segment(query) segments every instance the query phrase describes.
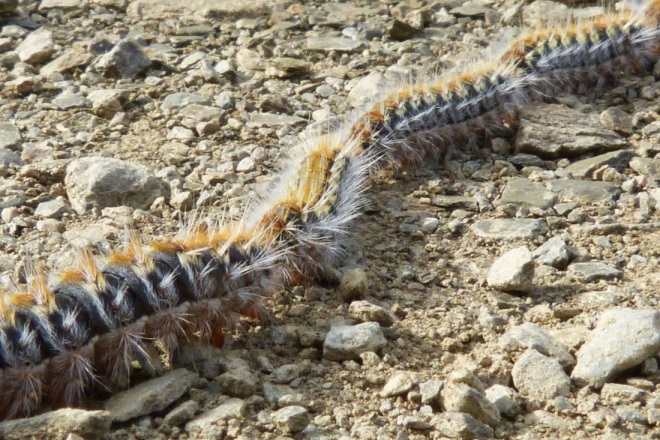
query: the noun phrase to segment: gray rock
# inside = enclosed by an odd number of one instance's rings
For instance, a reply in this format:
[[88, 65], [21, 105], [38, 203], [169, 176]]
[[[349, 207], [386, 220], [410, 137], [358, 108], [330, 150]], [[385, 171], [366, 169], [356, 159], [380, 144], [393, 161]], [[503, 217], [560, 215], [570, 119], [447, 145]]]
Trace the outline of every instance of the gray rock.
[[57, 96], [53, 99], [52, 103], [62, 110], [66, 110], [78, 108], [82, 108], [86, 107], [88, 108], [92, 106], [92, 102], [88, 99], [84, 97], [79, 94], [68, 91], [64, 91], [64, 92]]
[[65, 120], [61, 123], [62, 127], [67, 128], [73, 131], [80, 131], [93, 132], [95, 128], [104, 125], [106, 121], [103, 119], [97, 116], [87, 112], [78, 112], [69, 118]]
[[611, 383], [607, 383], [603, 385], [600, 395], [602, 399], [610, 402], [617, 403], [623, 401], [627, 403], [638, 402], [643, 402], [649, 397], [649, 392], [639, 388], [629, 385]]
[[454, 196], [447, 196], [443, 195], [434, 197], [431, 201], [431, 205], [443, 208], [450, 210], [461, 209], [473, 212], [479, 212], [479, 207], [474, 197]]
[[73, 72], [76, 69], [85, 67], [93, 59], [93, 55], [85, 52], [80, 52], [73, 49], [66, 49], [61, 55], [45, 65], [40, 70], [40, 74], [45, 77], [47, 77], [55, 73], [60, 73], [64, 74]]
[[377, 351], [383, 348], [387, 343], [378, 323], [371, 322], [350, 326], [334, 326], [326, 335], [323, 347], [323, 355], [325, 359], [334, 361], [355, 360], [360, 359], [359, 354], [369, 351]]
[[600, 121], [605, 127], [621, 133], [625, 135], [631, 134], [633, 130], [633, 121], [631, 116], [619, 108], [617, 107], [612, 107], [602, 112], [599, 117]]
[[396, 372], [388, 381], [383, 388], [380, 393], [381, 397], [385, 398], [399, 396], [404, 394], [411, 390], [414, 385], [414, 382], [409, 372]]
[[607, 280], [619, 278], [624, 274], [621, 271], [602, 262], [588, 262], [584, 263], [573, 263], [567, 268], [570, 275], [579, 280], [585, 282], [590, 282], [600, 280]]
[[[569, 432], [569, 426], [563, 418], [549, 412], [542, 410], [537, 410], [524, 415], [524, 423], [529, 426], [539, 426], [562, 432]], [[600, 440], [604, 440], [602, 436]]]
[[401, 20], [395, 19], [387, 24], [386, 29], [387, 34], [392, 40], [397, 41], [404, 41], [412, 38], [420, 32], [420, 30]]
[[193, 400], [189, 400], [181, 404], [172, 410], [164, 417], [163, 422], [164, 424], [172, 427], [180, 425], [187, 422], [193, 418], [195, 414], [199, 409], [199, 403]]
[[532, 323], [526, 323], [513, 327], [508, 331], [499, 339], [498, 344], [502, 349], [509, 351], [515, 351], [525, 349], [534, 349], [545, 355], [555, 357], [564, 368], [567, 368], [575, 365], [575, 359], [568, 352], [565, 347], [539, 326]]
[[65, 180], [67, 194], [73, 208], [77, 213], [82, 214], [93, 207], [103, 208], [123, 205], [141, 209], [148, 209], [156, 198], [169, 196], [169, 191], [167, 185], [153, 175], [150, 169], [143, 166], [126, 162], [120, 160], [101, 157], [86, 157], [72, 162], [68, 165]]
[[579, 386], [590, 384], [599, 387], [620, 373], [641, 363], [645, 360], [655, 355], [660, 347], [660, 313], [654, 310], [634, 309], [615, 309], [605, 311], [600, 317], [595, 328], [591, 333], [591, 338], [582, 346], [577, 355], [577, 364], [574, 369], [571, 376], [575, 383]]
[[360, 79], [357, 83], [351, 90], [348, 95], [348, 101], [355, 107], [362, 105], [379, 97], [383, 90], [387, 89], [391, 85], [389, 79], [379, 72], [373, 72], [368, 75]]
[[545, 225], [542, 221], [535, 219], [511, 218], [504, 219], [482, 220], [475, 221], [471, 229], [478, 236], [484, 238], [497, 240], [504, 239], [526, 239], [530, 240], [535, 238], [546, 229]]
[[494, 432], [492, 428], [476, 419], [472, 415], [456, 412], [446, 412], [446, 413], [435, 415], [432, 420], [433, 427], [443, 436], [451, 438], [470, 439], [493, 438]]
[[263, 383], [264, 396], [267, 402], [274, 405], [278, 405], [280, 400], [286, 396], [296, 395], [296, 393], [293, 388], [287, 385], [275, 384], [268, 382]]
[[302, 431], [309, 423], [309, 413], [304, 407], [298, 406], [288, 406], [277, 411], [272, 414], [272, 419], [276, 424], [281, 426], [290, 432], [294, 433]]
[[369, 283], [367, 275], [362, 269], [355, 268], [357, 269], [350, 269], [342, 276], [339, 288], [341, 294], [344, 301], [349, 302], [359, 298], [365, 297], [367, 295], [369, 288]]
[[553, 1], [543, 0], [536, 0], [524, 8], [523, 13], [523, 22], [531, 28], [538, 28], [542, 23], [555, 22], [560, 22], [564, 21], [570, 17], [570, 9], [565, 4]]
[[516, 398], [516, 391], [513, 389], [496, 383], [485, 391], [486, 398], [496, 407], [497, 407], [501, 415], [511, 418], [513, 418], [520, 412], [520, 405]]
[[530, 207], [536, 207], [542, 209], [547, 209], [554, 205], [556, 200], [555, 194], [547, 189], [542, 183], [534, 182], [524, 178], [516, 179], [509, 182], [502, 193], [501, 197], [498, 201], [500, 205], [511, 204]]
[[508, 291], [512, 290], [517, 291], [524, 291], [532, 287], [534, 275], [534, 261], [531, 251], [525, 246], [508, 251], [494, 262], [489, 271], [487, 277], [487, 282], [490, 288]]
[[40, 203], [35, 210], [34, 214], [36, 217], [58, 219], [62, 218], [63, 214], [72, 212], [70, 207], [62, 198], [57, 198], [57, 199], [45, 202]]
[[256, 165], [255, 160], [250, 157], [245, 157], [237, 164], [236, 168], [236, 172], [240, 172], [244, 173], [253, 171], [256, 169]]
[[535, 154], [543, 157], [550, 158], [581, 155], [593, 150], [610, 150], [621, 149], [627, 147], [627, 141], [614, 131], [603, 127], [596, 114], [588, 115], [561, 105], [551, 104], [526, 105], [521, 109], [519, 127], [515, 142], [516, 149], [520, 152]]
[[19, 56], [21, 61], [28, 64], [37, 65], [47, 61], [55, 51], [55, 47], [51, 31], [45, 28], [41, 28], [29, 34], [27, 38], [14, 50]]
[[258, 378], [247, 368], [240, 368], [226, 372], [215, 378], [215, 381], [219, 383], [224, 393], [233, 397], [250, 397], [255, 391], [259, 382]]
[[250, 115], [246, 122], [247, 126], [252, 128], [267, 127], [278, 127], [285, 124], [292, 125], [297, 125], [307, 121], [306, 120], [297, 116], [283, 115], [271, 113], [256, 113]]
[[285, 57], [277, 57], [269, 60], [269, 64], [265, 71], [267, 75], [278, 78], [285, 78], [305, 75], [310, 72], [311, 65], [302, 59], [300, 59]]
[[656, 180], [660, 180], [660, 160], [658, 160], [653, 158], [635, 157], [630, 161], [630, 167], [636, 171], [640, 174], [649, 176]]
[[535, 155], [522, 153], [518, 153], [508, 159], [508, 161], [516, 165], [523, 167], [536, 167], [545, 168], [545, 162], [539, 157]]
[[394, 315], [389, 311], [379, 306], [375, 305], [363, 300], [364, 301], [353, 301], [349, 307], [349, 315], [363, 322], [371, 322], [369, 321], [377, 322], [384, 327], [390, 327], [395, 321]]
[[565, 269], [568, 264], [569, 260], [568, 246], [561, 237], [555, 236], [548, 240], [540, 247], [533, 251], [532, 255], [537, 262], [546, 265], [551, 266], [557, 269], [561, 270]]
[[45, 11], [56, 9], [60, 9], [66, 11], [82, 8], [82, 4], [81, 0], [42, 0], [38, 10]]
[[467, 4], [462, 6], [457, 7], [450, 10], [449, 13], [457, 16], [477, 18], [483, 18], [487, 12], [492, 11], [488, 8], [477, 4], [469, 5], [471, 4]]
[[364, 49], [366, 46], [364, 41], [355, 40], [339, 37], [309, 37], [307, 40], [307, 49], [310, 50], [328, 52], [332, 51], [341, 52], [355, 52]]
[[109, 431], [112, 421], [109, 413], [105, 411], [89, 411], [78, 409], [67, 408], [49, 412], [34, 417], [0, 422], [0, 437], [6, 440], [40, 439], [47, 440], [62, 440], [69, 439], [71, 434], [85, 438], [101, 438]]
[[441, 391], [444, 385], [444, 381], [434, 380], [429, 380], [424, 382], [419, 385], [420, 392], [422, 399], [422, 403], [440, 406], [442, 402], [441, 395]]
[[431, 234], [435, 232], [439, 224], [439, 219], [438, 219], [434, 217], [427, 217], [422, 220], [422, 222], [420, 226], [420, 230], [425, 234]]
[[21, 136], [19, 131], [17, 127], [13, 124], [9, 122], [0, 122], [0, 148], [4, 149], [9, 148], [14, 148], [19, 146], [21, 141]]
[[185, 429], [188, 432], [203, 432], [207, 430], [212, 429], [221, 421], [227, 421], [233, 419], [240, 419], [244, 418], [247, 405], [242, 399], [230, 398], [215, 408], [200, 415], [186, 424]]
[[286, 384], [291, 382], [299, 377], [300, 373], [300, 367], [295, 364], [287, 364], [289, 365], [284, 365], [274, 370], [271, 374], [268, 379], [271, 383], [278, 384]]
[[169, 372], [160, 377], [148, 381], [115, 395], [105, 402], [104, 408], [111, 413], [112, 422], [122, 422], [160, 411], [166, 408], [188, 391], [199, 378], [196, 374], [185, 369], [178, 369]]
[[448, 412], [457, 412], [471, 415], [472, 417], [494, 428], [498, 426], [501, 417], [499, 411], [496, 406], [489, 401], [484, 395], [466, 384], [450, 382], [441, 390], [443, 408]]
[[554, 180], [546, 182], [549, 189], [558, 194], [563, 199], [585, 204], [598, 204], [604, 201], [614, 201], [614, 197], [618, 194], [618, 189], [613, 183], [609, 182], [563, 179], [561, 180]]
[[527, 349], [514, 365], [511, 373], [514, 385], [519, 391], [530, 398], [546, 402], [551, 400], [559, 396], [567, 396], [570, 392], [571, 381], [564, 371], [562, 367], [556, 359], [545, 356], [534, 349]]
[[191, 104], [183, 108], [179, 112], [179, 116], [193, 119], [197, 121], [207, 122], [219, 120], [225, 112], [223, 109], [206, 105], [195, 104]]
[[128, 40], [122, 40], [110, 51], [102, 56], [95, 65], [96, 69], [106, 77], [113, 78], [126, 78], [130, 79], [135, 78], [138, 74], [151, 65], [151, 61], [142, 49], [136, 42]]

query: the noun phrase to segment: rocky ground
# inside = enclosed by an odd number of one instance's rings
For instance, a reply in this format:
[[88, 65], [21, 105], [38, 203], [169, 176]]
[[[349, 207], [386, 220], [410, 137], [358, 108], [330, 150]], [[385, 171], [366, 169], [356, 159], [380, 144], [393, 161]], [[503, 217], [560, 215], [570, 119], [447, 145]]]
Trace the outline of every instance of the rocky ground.
[[[130, 390], [89, 398], [86, 409], [68, 409], [0, 424], [0, 438], [103, 439], [264, 438], [387, 440], [495, 437], [518, 439], [583, 438], [616, 439], [660, 437], [660, 370], [659, 260], [660, 222], [655, 209], [660, 197], [660, 130], [658, 66], [648, 76], [624, 78], [619, 84], [584, 96], [561, 95], [554, 102], [521, 108], [519, 128], [511, 139], [495, 139], [489, 148], [456, 156], [449, 171], [436, 165], [395, 173], [385, 169], [374, 176], [368, 212], [358, 221], [346, 264], [307, 286], [292, 286], [268, 301], [269, 317], [228, 338], [223, 348], [185, 345], [169, 371], [154, 379], [139, 378]], [[0, 268], [6, 281], [20, 278], [28, 259], [56, 271], [72, 263], [77, 246], [91, 247], [98, 255], [120, 245], [126, 226], [139, 231], [147, 241], [177, 232], [193, 210], [201, 217], [240, 213], [246, 201], [271, 180], [281, 160], [303, 130], [313, 130], [376, 95], [385, 84], [417, 74], [449, 68], [518, 30], [551, 15], [589, 17], [603, 10], [589, 4], [578, 9], [542, 0], [527, 5], [513, 0], [461, 4], [458, 0], [326, 2], [98, 0], [0, 0], [0, 163]]]

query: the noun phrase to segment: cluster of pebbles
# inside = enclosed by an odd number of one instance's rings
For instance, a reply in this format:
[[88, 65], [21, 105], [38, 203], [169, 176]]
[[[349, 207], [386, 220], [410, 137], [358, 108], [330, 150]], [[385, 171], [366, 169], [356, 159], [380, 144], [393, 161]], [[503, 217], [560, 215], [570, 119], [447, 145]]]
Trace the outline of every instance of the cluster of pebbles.
[[[518, 132], [512, 139], [494, 139], [490, 147], [457, 155], [448, 170], [436, 165], [396, 173], [384, 169], [374, 176], [368, 212], [357, 222], [344, 267], [327, 269], [324, 278], [303, 286], [290, 286], [268, 302], [269, 315], [260, 324], [248, 323], [221, 348], [186, 344], [161, 376], [149, 378], [136, 374], [134, 387], [105, 396], [91, 396], [85, 409], [46, 410], [35, 417], [0, 423], [0, 439], [217, 439], [408, 440], [456, 438], [568, 439], [643, 439], [660, 437], [660, 312], [660, 217], [660, 105], [660, 64], [645, 76], [625, 78], [617, 85], [582, 96], [569, 95], [521, 108]], [[576, 10], [552, 1], [487, 0], [462, 3], [458, 0], [324, 2], [192, 0], [0, 0], [0, 267], [5, 281], [21, 278], [27, 259], [56, 271], [72, 263], [76, 247], [92, 247], [100, 254], [118, 247], [128, 227], [149, 240], [175, 233], [190, 216], [240, 215], [247, 201], [269, 182], [301, 131], [321, 128], [403, 78], [448, 69], [525, 26], [534, 26], [544, 19], [588, 18], [603, 12], [603, 7], [585, 5]]]

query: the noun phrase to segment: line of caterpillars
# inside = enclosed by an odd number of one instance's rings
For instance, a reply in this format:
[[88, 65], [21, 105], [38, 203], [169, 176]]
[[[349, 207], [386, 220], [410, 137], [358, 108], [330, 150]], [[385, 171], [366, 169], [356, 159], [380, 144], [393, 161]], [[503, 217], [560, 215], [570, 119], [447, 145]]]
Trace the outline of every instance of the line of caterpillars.
[[245, 317], [259, 317], [263, 299], [287, 283], [314, 276], [321, 263], [335, 263], [341, 256], [352, 221], [362, 212], [369, 174], [382, 163], [396, 166], [431, 157], [445, 160], [455, 145], [483, 140], [515, 125], [515, 106], [562, 91], [596, 85], [630, 71], [642, 70], [656, 59], [659, 35], [656, 0], [641, 12], [610, 13], [590, 21], [528, 32], [511, 43], [499, 59], [484, 66], [471, 66], [417, 85], [405, 85], [364, 110], [356, 119], [331, 133], [304, 140], [292, 154], [275, 185], [246, 211], [244, 218], [186, 230], [172, 240], [144, 246], [137, 235], [130, 236], [123, 251], [109, 255], [101, 268], [87, 250], [81, 250], [78, 265], [62, 274], [52, 288], [41, 268], [30, 268], [25, 286], [11, 286], [0, 298], [0, 420], [34, 414], [45, 399], [55, 407], [79, 405], [87, 389], [128, 386], [133, 361], [152, 371], [160, 353], [172, 354], [182, 341], [197, 338], [218, 344]]

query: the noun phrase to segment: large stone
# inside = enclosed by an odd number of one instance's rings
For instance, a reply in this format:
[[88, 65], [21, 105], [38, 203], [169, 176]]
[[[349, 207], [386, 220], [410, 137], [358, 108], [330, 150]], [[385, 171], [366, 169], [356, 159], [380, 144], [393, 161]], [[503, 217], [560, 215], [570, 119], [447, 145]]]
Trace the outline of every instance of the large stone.
[[290, 125], [299, 125], [305, 122], [305, 119], [296, 116], [275, 114], [273, 113], [264, 112], [262, 113], [256, 113], [250, 114], [246, 121], [246, 125], [251, 128], [268, 127], [276, 127], [287, 124]]
[[548, 187], [566, 201], [572, 201], [584, 204], [599, 204], [605, 201], [613, 202], [615, 197], [618, 193], [617, 186], [610, 182], [592, 181], [565, 179], [554, 180], [546, 182]]
[[369, 351], [377, 351], [383, 348], [387, 343], [381, 329], [379, 324], [374, 322], [369, 322], [352, 326], [334, 326], [326, 335], [323, 347], [323, 355], [325, 359], [336, 361], [353, 360], [358, 360], [360, 354]]
[[15, 50], [18, 54], [22, 62], [34, 65], [40, 64], [48, 60], [55, 51], [55, 45], [52, 36], [52, 32], [44, 27], [31, 33]]
[[225, 401], [215, 408], [200, 415], [186, 424], [185, 429], [189, 432], [194, 432], [199, 431], [203, 432], [212, 428], [221, 422], [244, 417], [247, 405], [242, 399], [232, 398]]
[[545, 223], [537, 219], [507, 218], [502, 219], [484, 220], [479, 220], [474, 223], [471, 230], [478, 236], [484, 238], [497, 240], [504, 239], [533, 239], [546, 229]]
[[543, 354], [556, 358], [565, 369], [575, 364], [575, 360], [562, 344], [560, 343], [538, 325], [531, 323], [525, 323], [514, 327], [509, 330], [499, 339], [498, 344], [502, 349], [509, 351], [528, 349], [532, 348]]
[[106, 410], [110, 412], [113, 422], [123, 422], [146, 415], [163, 410], [173, 403], [189, 390], [199, 378], [196, 374], [185, 369], [177, 369], [157, 378], [152, 379], [111, 397], [104, 405]]
[[567, 167], [556, 172], [559, 177], [563, 177], [570, 174], [576, 177], [591, 178], [593, 174], [593, 172], [606, 165], [618, 169], [623, 170], [630, 160], [633, 155], [632, 150], [617, 150], [578, 161], [571, 164]]
[[510, 250], [496, 260], [491, 267], [487, 276], [487, 280], [489, 287], [507, 291], [523, 291], [528, 289], [533, 285], [534, 273], [534, 261], [531, 251], [525, 246]]
[[591, 282], [603, 279], [604, 280], [619, 278], [624, 274], [619, 270], [602, 262], [596, 262], [574, 263], [569, 266], [568, 271], [570, 275], [579, 280], [585, 282]]
[[494, 432], [492, 428], [476, 419], [472, 416], [468, 414], [456, 412], [446, 412], [435, 416], [432, 420], [433, 427], [443, 436], [451, 438], [470, 439], [493, 438]]
[[15, 148], [20, 144], [21, 140], [21, 136], [19, 131], [17, 127], [13, 124], [9, 122], [0, 122], [0, 148], [4, 149], [9, 148]]
[[94, 207], [103, 208], [123, 205], [141, 209], [148, 209], [157, 197], [168, 197], [169, 190], [166, 184], [154, 176], [151, 170], [141, 165], [103, 157], [87, 157], [73, 161], [68, 165], [65, 180], [67, 194], [73, 208], [77, 213], [82, 214]]
[[533, 251], [532, 255], [536, 261], [542, 264], [554, 267], [555, 268], [561, 270], [565, 269], [569, 261], [568, 246], [560, 236], [554, 236], [537, 249]]
[[52, 440], [63, 440], [72, 438], [71, 435], [88, 439], [101, 438], [109, 431], [112, 422], [109, 411], [89, 411], [78, 409], [66, 408], [55, 411], [45, 413], [34, 417], [7, 421], [0, 423], [0, 437], [4, 440], [22, 440], [29, 439]]
[[534, 349], [528, 349], [513, 366], [512, 375], [514, 386], [522, 393], [530, 398], [542, 401], [549, 401], [559, 396], [565, 397], [569, 394], [571, 382], [570, 379], [556, 359], [545, 356]]
[[176, 92], [166, 96], [160, 107], [163, 111], [171, 109], [181, 109], [196, 104], [203, 106], [209, 106], [212, 102], [210, 98], [196, 94], [185, 92]]
[[589, 385], [600, 387], [620, 373], [641, 363], [645, 360], [656, 355], [660, 346], [660, 314], [657, 310], [639, 309], [612, 309], [604, 312], [600, 317], [595, 328], [591, 333], [590, 339], [582, 346], [577, 355], [577, 364], [572, 373], [571, 377], [578, 386]]
[[55, 73], [72, 73], [75, 69], [84, 67], [93, 59], [93, 55], [85, 52], [79, 52], [73, 49], [66, 49], [62, 54], [44, 66], [40, 70], [40, 75], [47, 77]]
[[516, 149], [520, 152], [534, 154], [542, 157], [551, 158], [580, 155], [595, 150], [612, 150], [621, 149], [627, 147], [627, 141], [614, 131], [603, 127], [599, 120], [598, 114], [586, 114], [561, 105], [551, 104], [536, 104], [524, 106], [521, 110], [519, 127], [515, 142]]
[[390, 327], [395, 321], [395, 316], [388, 310], [364, 300], [362, 301], [353, 301], [349, 307], [349, 314], [362, 322], [377, 322], [384, 327]]
[[442, 404], [446, 412], [458, 412], [470, 415], [476, 419], [494, 428], [496, 428], [500, 421], [500, 413], [496, 406], [487, 399], [485, 395], [464, 383], [456, 383], [450, 382], [441, 390], [442, 400]]
[[59, 95], [53, 98], [52, 103], [62, 110], [66, 110], [78, 108], [88, 107], [92, 107], [92, 102], [85, 97], [79, 94], [68, 91], [64, 91]]
[[311, 50], [328, 52], [332, 51], [339, 52], [352, 52], [360, 50], [365, 47], [365, 42], [357, 40], [355, 40], [339, 37], [309, 37], [307, 40], [307, 49]]
[[411, 377], [410, 373], [404, 372], [397, 372], [390, 378], [381, 391], [380, 395], [385, 398], [398, 396], [406, 393], [411, 390], [414, 385], [414, 382]]
[[122, 40], [111, 50], [100, 58], [95, 66], [98, 71], [103, 73], [104, 76], [112, 78], [126, 78], [130, 79], [135, 78], [138, 74], [151, 65], [151, 60], [137, 43], [133, 41]]
[[350, 90], [348, 97], [348, 101], [355, 107], [365, 104], [375, 99], [381, 95], [384, 90], [391, 86], [391, 82], [380, 72], [373, 72], [368, 75], [360, 79], [354, 87]]
[[524, 178], [513, 180], [507, 184], [498, 202], [500, 205], [509, 204], [547, 209], [554, 205], [556, 198], [555, 194], [548, 190], [542, 183], [534, 182]]
[[39, 9], [42, 11], [47, 11], [55, 9], [60, 9], [66, 11], [78, 9], [82, 7], [82, 0], [42, 0]]
[[309, 423], [309, 419], [310, 419], [308, 411], [303, 407], [299, 406], [288, 406], [273, 413], [272, 418], [275, 423], [283, 427], [290, 432], [294, 433], [302, 431]]

